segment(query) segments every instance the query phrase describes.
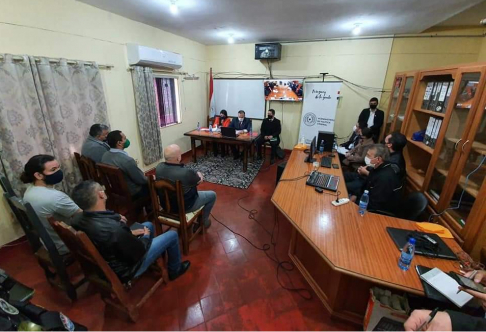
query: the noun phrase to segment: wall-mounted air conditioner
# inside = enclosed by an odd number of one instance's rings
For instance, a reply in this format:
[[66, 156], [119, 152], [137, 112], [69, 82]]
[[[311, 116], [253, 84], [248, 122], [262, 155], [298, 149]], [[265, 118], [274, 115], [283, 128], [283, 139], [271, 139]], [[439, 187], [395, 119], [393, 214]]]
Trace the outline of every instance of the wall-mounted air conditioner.
[[178, 69], [182, 67], [182, 55], [177, 53], [169, 52], [147, 47], [134, 44], [127, 44], [127, 53], [129, 65], [145, 66], [150, 67], [160, 67], [174, 69]]

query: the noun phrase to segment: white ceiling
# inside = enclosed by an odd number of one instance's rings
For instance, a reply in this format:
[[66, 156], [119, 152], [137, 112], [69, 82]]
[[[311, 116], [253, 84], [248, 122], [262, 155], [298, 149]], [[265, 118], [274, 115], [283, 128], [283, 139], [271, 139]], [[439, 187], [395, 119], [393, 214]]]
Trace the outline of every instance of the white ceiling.
[[[208, 45], [225, 44], [230, 34], [234, 35], [236, 43], [248, 43], [257, 42], [310, 40], [341, 37], [349, 37], [355, 23], [362, 23], [362, 36], [371, 35], [385, 35], [409, 33], [419, 33], [460, 13], [485, 0], [177, 0], [180, 13], [176, 16], [171, 14], [169, 8], [171, 0], [77, 0], [85, 3], [193, 40]], [[472, 24], [458, 23], [454, 19], [454, 24], [463, 25]], [[469, 21], [467, 17], [459, 21]]]

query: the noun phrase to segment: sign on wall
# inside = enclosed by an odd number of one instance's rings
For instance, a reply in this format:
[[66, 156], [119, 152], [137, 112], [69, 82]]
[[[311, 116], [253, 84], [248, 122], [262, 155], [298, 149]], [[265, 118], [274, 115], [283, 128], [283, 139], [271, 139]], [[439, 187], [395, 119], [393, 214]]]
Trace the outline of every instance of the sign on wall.
[[302, 115], [300, 129], [299, 142], [303, 135], [307, 144], [311, 142], [314, 136], [318, 136], [319, 131], [333, 132], [336, 113], [342, 82], [310, 82], [304, 84], [304, 99]]

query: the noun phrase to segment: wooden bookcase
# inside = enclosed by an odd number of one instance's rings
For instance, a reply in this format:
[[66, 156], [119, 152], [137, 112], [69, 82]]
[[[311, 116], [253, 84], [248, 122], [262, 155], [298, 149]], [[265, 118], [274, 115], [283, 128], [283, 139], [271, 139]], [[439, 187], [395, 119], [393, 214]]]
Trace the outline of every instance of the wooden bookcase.
[[[450, 229], [466, 251], [478, 260], [480, 249], [486, 245], [486, 129], [486, 63], [475, 63], [417, 71], [397, 73], [392, 90], [392, 95], [387, 113], [383, 134], [387, 134], [397, 130], [404, 134], [408, 141], [404, 154], [407, 164], [407, 180], [409, 188], [423, 192], [429, 201], [428, 209], [430, 213], [440, 213], [434, 220]], [[413, 141], [414, 133], [426, 130], [436, 126], [424, 141]]]

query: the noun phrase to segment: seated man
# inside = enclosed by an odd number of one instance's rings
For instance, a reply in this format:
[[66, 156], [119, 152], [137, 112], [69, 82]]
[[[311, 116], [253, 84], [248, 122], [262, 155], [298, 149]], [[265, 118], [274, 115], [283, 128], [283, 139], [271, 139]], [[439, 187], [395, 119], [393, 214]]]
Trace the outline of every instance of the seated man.
[[169, 279], [173, 280], [186, 272], [190, 265], [189, 261], [181, 262], [181, 257], [177, 232], [171, 230], [153, 238], [154, 230], [152, 223], [145, 221], [143, 229], [130, 230], [126, 223], [126, 219], [115, 212], [106, 210], [106, 203], [107, 197], [101, 185], [93, 181], [83, 181], [73, 189], [73, 200], [83, 209], [83, 213], [73, 221], [73, 228], [85, 232], [103, 257], [119, 278], [124, 283], [143, 274], [166, 250], [168, 254], [168, 265]]
[[91, 159], [96, 163], [101, 162], [102, 157], [104, 153], [110, 149], [109, 145], [106, 143], [106, 139], [109, 132], [108, 126], [101, 124], [95, 124], [90, 127], [89, 135], [82, 147], [81, 152], [82, 155]]
[[376, 143], [380, 135], [381, 128], [383, 124], [384, 120], [384, 112], [378, 109], [377, 108], [378, 104], [378, 100], [375, 96], [369, 100], [369, 108], [363, 109], [359, 116], [358, 122], [362, 122], [367, 123], [368, 127], [372, 130], [373, 134], [373, 138]]
[[[231, 119], [228, 118], [227, 111], [223, 109], [221, 111], [219, 116], [215, 116], [214, 119], [213, 127], [219, 128], [222, 127], [227, 127], [230, 125]], [[214, 156], [218, 156], [218, 143], [214, 142], [213, 143], [213, 152]], [[223, 144], [219, 144], [221, 148], [221, 154], [224, 158], [225, 154], [225, 145]]]
[[269, 142], [271, 146], [271, 159], [270, 164], [274, 164], [277, 150], [280, 142], [281, 124], [279, 120], [275, 118], [275, 109], [269, 109], [267, 113], [267, 118], [263, 120], [261, 127], [261, 133], [257, 140], [256, 140], [258, 159], [262, 159], [262, 151], [261, 153], [262, 146], [265, 142]]
[[[237, 118], [233, 118], [230, 124], [229, 125], [230, 128], [235, 128], [237, 132], [241, 132], [245, 133], [250, 131], [252, 127], [252, 122], [251, 120], [246, 118], [245, 115], [245, 111], [241, 110], [238, 112], [238, 116]], [[235, 160], [239, 158], [240, 156], [237, 146], [233, 145], [231, 145], [232, 150], [234, 157]]]
[[359, 130], [362, 129], [367, 128], [367, 124], [365, 123], [359, 124], [361, 123], [357, 123], [353, 128], [353, 132], [348, 141], [344, 143], [340, 144], [340, 146], [345, 148], [346, 150], [350, 150], [355, 147], [358, 143], [360, 138]]
[[[216, 193], [213, 191], [198, 191], [197, 186], [203, 182], [203, 175], [199, 172], [184, 167], [184, 164], [181, 164], [181, 151], [179, 145], [173, 144], [166, 147], [164, 151], [165, 162], [159, 164], [156, 168], [156, 179], [165, 179], [174, 182], [178, 180], [181, 181], [184, 194], [184, 201], [186, 213], [195, 211], [204, 206], [203, 211], [203, 220], [206, 228], [210, 227], [211, 223], [209, 216], [216, 201]], [[171, 197], [171, 207], [177, 207], [177, 201], [176, 197]], [[195, 230], [199, 225], [195, 224]]]
[[377, 144], [371, 146], [368, 150], [366, 163], [372, 168], [367, 177], [364, 185], [361, 189], [359, 195], [351, 197], [351, 200], [358, 203], [362, 194], [365, 190], [369, 190], [369, 199], [368, 210], [378, 210], [392, 212], [394, 213], [399, 202], [402, 185], [398, 175], [399, 173], [399, 169], [396, 165], [389, 162], [389, 154], [387, 148], [383, 145]]
[[118, 167], [123, 173], [129, 190], [133, 200], [143, 197], [149, 196], [148, 183], [147, 179], [142, 171], [138, 167], [135, 160], [126, 153], [125, 149], [129, 147], [130, 142], [126, 137], [124, 133], [118, 130], [116, 130], [109, 133], [107, 137], [108, 144], [111, 149], [104, 154], [101, 161], [102, 163]]
[[374, 144], [373, 143], [372, 132], [370, 128], [366, 128], [362, 129], [359, 129], [360, 139], [357, 145], [352, 149], [347, 152], [343, 160], [343, 164], [347, 166], [361, 165], [364, 164], [364, 160], [367, 152], [368, 147]]
[[406, 165], [405, 160], [403, 156], [403, 150], [407, 143], [406, 137], [402, 134], [398, 132], [393, 132], [393, 133], [385, 137], [385, 141], [384, 143], [387, 147], [390, 153], [390, 157], [389, 162], [398, 166], [400, 170], [399, 176], [401, 180], [405, 179], [406, 173]]

